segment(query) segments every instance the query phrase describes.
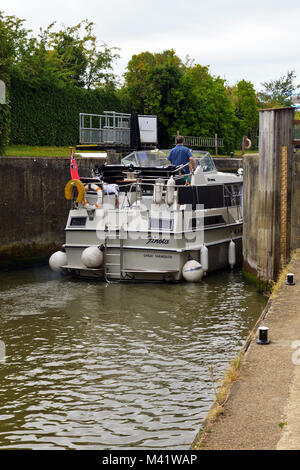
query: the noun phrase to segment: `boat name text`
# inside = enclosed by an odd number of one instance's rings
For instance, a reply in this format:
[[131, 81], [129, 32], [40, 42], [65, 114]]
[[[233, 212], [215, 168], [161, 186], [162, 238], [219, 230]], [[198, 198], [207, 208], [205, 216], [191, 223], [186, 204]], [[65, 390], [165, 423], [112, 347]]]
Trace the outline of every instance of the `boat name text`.
[[154, 244], [166, 245], [169, 244], [169, 240], [165, 239], [155, 239], [151, 238], [147, 241], [146, 245], [151, 244], [149, 243]]

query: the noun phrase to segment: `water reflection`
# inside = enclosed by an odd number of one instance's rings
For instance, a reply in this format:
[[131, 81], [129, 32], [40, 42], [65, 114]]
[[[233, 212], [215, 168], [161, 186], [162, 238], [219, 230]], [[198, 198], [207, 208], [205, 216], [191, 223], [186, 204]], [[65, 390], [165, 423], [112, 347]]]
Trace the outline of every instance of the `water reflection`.
[[222, 272], [209, 277], [199, 284], [157, 285], [110, 285], [62, 280], [44, 268], [0, 275], [0, 301], [1, 339], [6, 345], [6, 362], [0, 362], [0, 448], [61, 449], [111, 449], [128, 448], [181, 449], [188, 448], [214, 398], [208, 367], [213, 363], [216, 375], [220, 377], [229, 360], [238, 351], [265, 304], [265, 299], [243, 282], [240, 271], [230, 273]]

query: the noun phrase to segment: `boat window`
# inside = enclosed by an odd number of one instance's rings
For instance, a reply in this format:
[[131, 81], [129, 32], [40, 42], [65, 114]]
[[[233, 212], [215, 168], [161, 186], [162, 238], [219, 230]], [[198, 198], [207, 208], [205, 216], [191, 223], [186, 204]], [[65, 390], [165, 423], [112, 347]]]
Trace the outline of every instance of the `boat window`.
[[193, 229], [199, 228], [204, 226], [221, 225], [225, 224], [225, 220], [224, 220], [223, 216], [218, 214], [219, 215], [213, 215], [202, 217], [193, 217], [190, 221], [189, 225], [189, 229]]
[[135, 165], [139, 165], [138, 164], [136, 157], [136, 153], [134, 152], [130, 154], [122, 159], [121, 162], [122, 165], [126, 165], [126, 166], [131, 164]]
[[208, 216], [204, 217], [204, 225], [207, 226], [212, 225], [216, 225], [225, 224], [225, 221], [222, 215], [210, 215], [212, 216]]
[[174, 226], [174, 219], [150, 218], [149, 221], [149, 230], [168, 230], [172, 231]]
[[87, 217], [72, 217], [70, 222], [70, 226], [85, 226], [86, 224]]

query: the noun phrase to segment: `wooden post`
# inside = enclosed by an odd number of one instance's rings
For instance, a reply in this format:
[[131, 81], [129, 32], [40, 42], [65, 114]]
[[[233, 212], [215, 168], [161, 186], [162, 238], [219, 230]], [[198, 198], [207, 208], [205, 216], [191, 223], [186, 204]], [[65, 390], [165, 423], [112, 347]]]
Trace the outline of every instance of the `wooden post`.
[[244, 149], [245, 143], [245, 138], [243, 135], [242, 144], [242, 156], [243, 156], [245, 152], [245, 147]]
[[280, 109], [269, 109], [260, 111], [260, 127], [259, 132], [260, 140], [258, 178], [258, 194], [254, 195], [253, 210], [258, 210], [257, 237], [257, 274], [261, 280], [268, 282], [276, 280], [280, 270], [287, 260], [290, 253], [291, 229], [291, 202], [292, 180], [293, 133], [294, 108], [284, 108]]

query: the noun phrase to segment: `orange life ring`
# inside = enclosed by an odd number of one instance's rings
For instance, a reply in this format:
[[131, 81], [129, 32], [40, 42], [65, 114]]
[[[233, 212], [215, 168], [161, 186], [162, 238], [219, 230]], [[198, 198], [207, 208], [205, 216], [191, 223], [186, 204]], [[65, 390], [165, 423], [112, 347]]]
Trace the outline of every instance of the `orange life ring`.
[[96, 209], [97, 209], [101, 206], [102, 200], [102, 188], [95, 184], [87, 184], [85, 187], [85, 191], [87, 192], [90, 185], [90, 189], [95, 190], [97, 194], [97, 201], [94, 205], [90, 204], [84, 197], [83, 205], [87, 210]]
[[66, 199], [71, 200], [72, 198], [72, 190], [75, 185], [76, 189], [77, 187], [78, 193], [76, 201], [77, 203], [81, 203], [84, 199], [85, 193], [85, 189], [83, 184], [80, 180], [74, 179], [70, 179], [72, 180], [69, 180], [65, 187], [65, 195]]

